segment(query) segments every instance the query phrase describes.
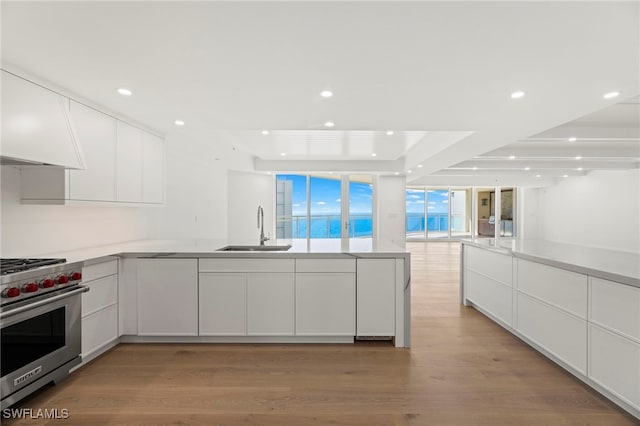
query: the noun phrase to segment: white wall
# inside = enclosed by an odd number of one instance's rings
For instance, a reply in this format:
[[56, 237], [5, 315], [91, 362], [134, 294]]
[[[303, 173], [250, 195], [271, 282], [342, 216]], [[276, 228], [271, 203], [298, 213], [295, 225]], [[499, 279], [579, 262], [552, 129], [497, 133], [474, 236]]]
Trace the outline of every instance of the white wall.
[[24, 257], [71, 250], [89, 246], [103, 245], [117, 242], [147, 238], [149, 234], [146, 210], [142, 208], [124, 207], [102, 207], [29, 205], [20, 203], [20, 169], [12, 166], [1, 166], [1, 218], [0, 222], [1, 242], [1, 257]]
[[567, 178], [553, 187], [538, 189], [537, 222], [537, 238], [554, 241], [572, 243], [626, 251], [640, 252], [640, 169], [622, 171], [596, 171], [582, 177]]
[[273, 176], [262, 173], [251, 173], [229, 170], [228, 175], [228, 222], [227, 237], [230, 244], [258, 244], [260, 232], [257, 226], [257, 210], [259, 205], [263, 207], [264, 213], [264, 229], [265, 235], [275, 239], [274, 226], [274, 208], [275, 186]]
[[405, 226], [406, 205], [405, 190], [406, 184], [406, 180], [404, 176], [378, 176], [375, 185], [375, 192], [374, 209], [376, 216], [375, 220], [376, 226], [376, 232], [375, 236], [381, 244], [389, 242], [405, 248], [406, 236]]

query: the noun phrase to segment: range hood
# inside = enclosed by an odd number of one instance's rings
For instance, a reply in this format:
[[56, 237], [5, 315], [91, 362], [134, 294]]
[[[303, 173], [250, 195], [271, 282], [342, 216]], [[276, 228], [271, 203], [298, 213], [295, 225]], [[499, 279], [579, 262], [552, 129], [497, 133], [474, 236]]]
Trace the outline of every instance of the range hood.
[[69, 110], [69, 99], [57, 93], [7, 71], [2, 68], [1, 83], [1, 117], [0, 164], [25, 166], [44, 165], [75, 169], [85, 169], [81, 148], [74, 130]]

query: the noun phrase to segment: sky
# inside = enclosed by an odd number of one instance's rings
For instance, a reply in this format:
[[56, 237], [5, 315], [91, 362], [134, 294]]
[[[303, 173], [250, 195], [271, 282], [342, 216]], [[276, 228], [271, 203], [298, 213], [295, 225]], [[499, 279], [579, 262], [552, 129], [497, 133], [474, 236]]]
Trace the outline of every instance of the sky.
[[425, 200], [428, 203], [428, 213], [448, 213], [448, 190], [445, 189], [441, 190], [426, 190], [427, 200], [425, 198], [425, 190], [406, 189], [406, 198], [407, 202], [406, 205], [407, 213], [424, 213]]
[[[323, 214], [340, 215], [341, 197], [340, 180], [315, 177], [311, 177], [310, 181], [311, 205], [311, 214]], [[351, 182], [349, 190], [350, 194], [350, 212], [353, 214], [372, 214], [372, 189], [371, 184], [355, 182]], [[293, 184], [292, 205], [293, 215], [306, 215], [306, 176], [302, 175], [277, 175], [277, 180], [292, 180]]]

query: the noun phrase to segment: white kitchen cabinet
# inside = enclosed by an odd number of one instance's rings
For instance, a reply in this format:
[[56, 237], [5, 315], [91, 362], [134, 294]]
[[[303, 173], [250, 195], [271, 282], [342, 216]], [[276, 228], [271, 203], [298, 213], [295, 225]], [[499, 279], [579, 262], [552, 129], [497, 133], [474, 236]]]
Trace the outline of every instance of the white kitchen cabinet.
[[138, 334], [142, 336], [194, 336], [198, 334], [198, 259], [138, 259], [137, 272]]
[[590, 312], [589, 319], [592, 323], [597, 324], [621, 335], [640, 342], [640, 288], [630, 286], [594, 277], [590, 277], [590, 291], [589, 298]]
[[117, 201], [124, 202], [142, 202], [142, 187], [143, 145], [143, 131], [124, 122], [118, 121], [117, 126]]
[[142, 187], [142, 200], [144, 203], [157, 204], [163, 203], [164, 199], [164, 140], [150, 133], [144, 132], [143, 137]]
[[510, 328], [513, 324], [513, 274], [512, 257], [501, 253], [471, 247], [464, 245], [464, 266], [465, 298], [494, 318]]
[[72, 200], [99, 201], [115, 201], [116, 143], [116, 119], [77, 102], [71, 100], [70, 111], [78, 138], [83, 149], [86, 170], [68, 170], [68, 198]]
[[295, 292], [295, 334], [305, 336], [355, 336], [356, 310], [356, 282], [355, 273], [337, 273], [329, 272], [323, 273], [318, 272], [314, 273], [296, 273]]
[[83, 267], [83, 280], [82, 285], [89, 287], [89, 291], [82, 294], [82, 322], [81, 353], [84, 364], [115, 345], [119, 336], [118, 329], [118, 261], [113, 259], [108, 261]]
[[626, 338], [596, 325], [589, 324], [589, 367], [588, 374], [589, 378], [605, 388], [627, 403], [640, 411], [640, 342]]
[[243, 336], [247, 334], [247, 273], [199, 273], [199, 336]]
[[294, 273], [248, 273], [247, 278], [247, 336], [294, 336], [295, 305], [294, 290]]
[[357, 314], [356, 325], [356, 336], [395, 336], [395, 290], [396, 282], [395, 259], [357, 259], [357, 275], [356, 292], [357, 296], [356, 309]]
[[587, 359], [587, 321], [551, 305], [522, 293], [517, 294], [517, 331], [581, 373], [586, 375]]
[[84, 168], [82, 153], [72, 126], [72, 121], [69, 114], [69, 99], [55, 92], [10, 73], [2, 69], [1, 78], [2, 94], [1, 111], [2, 133], [1, 156], [16, 160], [54, 165], [70, 168]]

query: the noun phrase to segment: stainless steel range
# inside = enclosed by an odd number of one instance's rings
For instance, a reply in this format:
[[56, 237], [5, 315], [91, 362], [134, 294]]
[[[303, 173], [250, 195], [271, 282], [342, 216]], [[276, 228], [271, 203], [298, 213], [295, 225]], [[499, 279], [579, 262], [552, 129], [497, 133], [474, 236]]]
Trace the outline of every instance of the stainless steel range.
[[0, 259], [0, 343], [1, 347], [0, 358], [0, 408], [4, 409], [23, 398], [42, 386], [51, 382], [57, 383], [68, 375], [70, 369], [80, 363], [81, 337], [81, 294], [89, 289], [80, 285], [82, 263], [66, 263], [65, 259]]

